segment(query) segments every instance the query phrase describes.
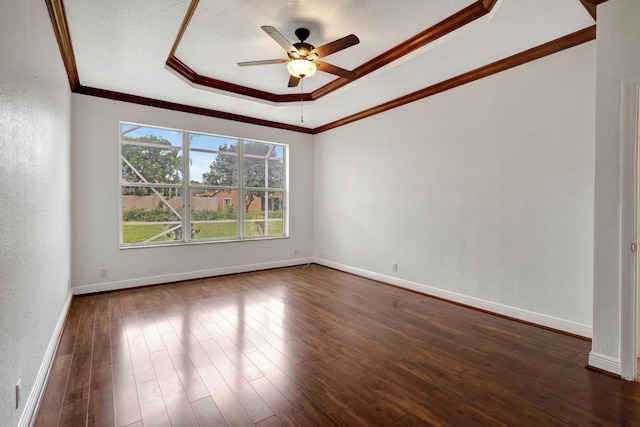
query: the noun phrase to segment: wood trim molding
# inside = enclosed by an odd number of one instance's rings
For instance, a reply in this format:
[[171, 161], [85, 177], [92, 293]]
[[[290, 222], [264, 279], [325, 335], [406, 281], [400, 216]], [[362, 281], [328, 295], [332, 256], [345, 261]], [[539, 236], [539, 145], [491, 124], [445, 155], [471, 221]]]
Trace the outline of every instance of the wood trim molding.
[[[476, 2], [378, 56], [355, 69], [356, 79], [338, 78], [311, 93], [302, 94], [302, 98], [307, 101], [318, 99], [349, 84], [354, 81], [462, 27], [490, 13], [498, 0], [477, 0]], [[167, 60], [166, 65], [188, 81], [194, 84], [278, 103], [291, 102], [298, 102], [302, 99], [300, 94], [288, 94], [282, 95], [258, 90], [198, 74], [176, 57], [175, 53], [197, 6], [199, 0], [192, 0]]]
[[[471, 5], [398, 45], [358, 67], [354, 71], [359, 79], [360, 78], [383, 67], [396, 60], [449, 34], [490, 13], [498, 0], [488, 0], [486, 1], [479, 1]], [[354, 81], [343, 78], [339, 78], [320, 88], [312, 93], [312, 98], [317, 99], [342, 87]]]
[[59, 47], [60, 52], [67, 74], [71, 90], [74, 91], [80, 86], [80, 82], [71, 40], [67, 24], [66, 14], [62, 0], [44, 0], [52, 23], [54, 33]]
[[166, 62], [166, 66], [174, 71], [183, 78], [194, 85], [204, 86], [209, 88], [231, 92], [241, 95], [257, 98], [276, 103], [285, 102], [300, 102], [301, 98], [305, 101], [310, 101], [312, 97], [308, 94], [292, 94], [280, 95], [258, 90], [205, 76], [199, 75], [175, 56], [170, 56]]
[[177, 111], [234, 121], [291, 131], [308, 134], [312, 134], [313, 130], [308, 128], [272, 121], [255, 118], [216, 110], [165, 101], [112, 91], [84, 86], [79, 86], [74, 92], [80, 94], [92, 96], [125, 102]]
[[458, 76], [377, 106], [313, 129], [255, 118], [198, 107], [164, 101], [100, 89], [79, 86], [75, 92], [83, 94], [155, 107], [254, 124], [309, 134], [318, 134], [419, 100], [489, 76], [526, 63], [561, 51], [595, 39], [596, 35], [596, 27], [592, 26], [504, 59], [468, 72]]
[[314, 134], [319, 133], [345, 125], [404, 105], [486, 77], [500, 72], [578, 45], [596, 39], [596, 27], [592, 26], [512, 56], [468, 72], [458, 76], [412, 93], [341, 119], [314, 129]]
[[[63, 0], [45, 0], [67, 74], [72, 92], [138, 104], [258, 125], [308, 134], [318, 134], [413, 102], [531, 61], [592, 40], [596, 38], [596, 27], [592, 26], [520, 53], [390, 101], [313, 129], [284, 123], [261, 119], [215, 110], [111, 91], [103, 89], [81, 86], [78, 74], [64, 9]], [[498, 0], [481, 0], [466, 8], [465, 13], [454, 19], [455, 15], [442, 22], [452, 20], [443, 27], [436, 28], [441, 23], [415, 37], [415, 45], [426, 44], [462, 26], [464, 22], [474, 16], [479, 17], [489, 12]], [[231, 89], [253, 93], [254, 89], [200, 76], [174, 56], [167, 58], [167, 66], [194, 84], [225, 90]], [[262, 92], [277, 98], [262, 98], [274, 102], [301, 101], [300, 95], [278, 95]], [[603, 3], [608, 0], [579, 0], [594, 5]], [[304, 94], [304, 102], [318, 99], [312, 94]], [[191, 16], [199, 0], [192, 0], [190, 11]], [[337, 86], [321, 96], [334, 90], [342, 86]], [[338, 84], [340, 79], [329, 84]], [[390, 55], [395, 58], [396, 53]]]
[[597, 14], [596, 7], [597, 6], [592, 3], [590, 3], [586, 0], [580, 0], [580, 1], [587, 11], [592, 17], [595, 20], [597, 20]]
[[601, 4], [607, 1], [608, 0], [579, 0], [593, 18], [595, 20], [597, 20], [597, 5]]
[[180, 43], [188, 25], [199, 3], [199, 0], [192, 0], [188, 8], [175, 40], [168, 57], [167, 62], [174, 56], [177, 49]]

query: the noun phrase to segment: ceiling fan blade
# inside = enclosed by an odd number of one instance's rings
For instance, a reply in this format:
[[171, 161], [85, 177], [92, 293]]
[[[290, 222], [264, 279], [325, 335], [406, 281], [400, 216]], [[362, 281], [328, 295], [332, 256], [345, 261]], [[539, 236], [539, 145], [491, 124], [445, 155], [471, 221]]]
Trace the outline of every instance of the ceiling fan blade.
[[331, 54], [349, 47], [359, 43], [358, 37], [352, 34], [342, 38], [316, 48], [311, 51], [310, 54], [315, 54], [319, 57], [325, 57]]
[[357, 76], [355, 72], [347, 70], [325, 62], [318, 61], [314, 61], [314, 62], [319, 70], [349, 79], [355, 79]]
[[254, 61], [240, 62], [236, 64], [240, 66], [245, 66], [262, 65], [275, 64], [289, 62], [289, 60], [287, 59], [274, 59], [272, 60], [262, 60]]
[[300, 78], [294, 76], [290, 76], [289, 83], [288, 82], [288, 87], [296, 87], [298, 84], [300, 80]]
[[271, 26], [261, 26], [262, 29], [273, 39], [289, 53], [300, 56], [300, 53], [296, 47], [284, 36], [277, 30]]

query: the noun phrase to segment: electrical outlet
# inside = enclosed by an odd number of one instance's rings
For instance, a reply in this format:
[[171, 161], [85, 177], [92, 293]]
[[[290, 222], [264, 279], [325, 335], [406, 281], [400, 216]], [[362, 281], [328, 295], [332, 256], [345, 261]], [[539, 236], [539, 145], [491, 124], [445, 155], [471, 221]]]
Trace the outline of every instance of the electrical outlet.
[[21, 390], [21, 379], [19, 379], [16, 385], [15, 394], [15, 408], [18, 409], [20, 404]]
[[100, 268], [99, 273], [100, 277], [107, 277], [108, 273], [108, 272], [107, 268]]
[[393, 262], [392, 265], [392, 271], [396, 272], [398, 269], [398, 264], [395, 262]]

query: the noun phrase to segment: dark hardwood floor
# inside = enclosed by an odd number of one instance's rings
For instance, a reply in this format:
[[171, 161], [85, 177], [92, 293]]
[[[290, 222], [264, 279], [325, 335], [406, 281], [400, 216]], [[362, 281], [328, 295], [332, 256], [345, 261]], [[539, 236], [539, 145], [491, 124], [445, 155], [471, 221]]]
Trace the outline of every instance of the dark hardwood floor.
[[480, 312], [315, 265], [205, 279], [74, 298], [37, 417], [36, 426], [371, 426], [449, 425], [454, 426], [640, 425], [640, 385], [584, 369], [591, 342]]

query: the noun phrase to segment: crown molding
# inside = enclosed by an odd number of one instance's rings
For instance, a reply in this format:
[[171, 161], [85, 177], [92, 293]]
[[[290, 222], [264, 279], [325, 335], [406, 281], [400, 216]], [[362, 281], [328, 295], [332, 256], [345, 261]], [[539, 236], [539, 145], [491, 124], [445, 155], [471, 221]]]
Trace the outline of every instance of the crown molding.
[[608, 0], [579, 0], [593, 18], [595, 20], [597, 20], [597, 5], [605, 2]]
[[167, 60], [165, 65], [191, 84], [202, 86], [212, 89], [230, 92], [240, 95], [256, 98], [276, 103], [288, 102], [312, 101], [310, 94], [292, 94], [280, 95], [258, 90], [251, 88], [220, 80], [198, 74], [175, 56], [170, 56]]
[[313, 134], [313, 129], [272, 121], [255, 118], [222, 111], [193, 106], [134, 95], [102, 89], [79, 85], [74, 91], [75, 93], [130, 103], [188, 113], [257, 125], [308, 134]]
[[[63, 0], [45, 0], [72, 92], [92, 96], [217, 118], [308, 134], [318, 134], [407, 104], [445, 91], [508, 69], [578, 45], [596, 39], [595, 25], [471, 71], [404, 96], [354, 114], [316, 128], [309, 128], [199, 107], [84, 86], [80, 82], [65, 14]], [[495, 6], [498, 0], [481, 0], [466, 8], [466, 12], [456, 18], [456, 14], [409, 40], [414, 40], [414, 45], [424, 45], [464, 25], [465, 20], [477, 13], [486, 14]], [[229, 87], [250, 91], [256, 90], [198, 75], [185, 64], [176, 58], [173, 48], [166, 65], [186, 77], [191, 83], [210, 87], [214, 81], [222, 87], [218, 88], [227, 91]], [[596, 6], [608, 0], [578, 0], [585, 4]], [[187, 24], [199, 0], [193, 0], [190, 14], [185, 19]], [[312, 93], [303, 95], [306, 102], [316, 99]], [[395, 56], [394, 49], [388, 51], [389, 56], [386, 61]], [[386, 59], [375, 58], [369, 62], [382, 61]], [[342, 86], [338, 86], [326, 92], [323, 96]], [[182, 36], [183, 30], [176, 40], [177, 44]], [[278, 97], [287, 97], [288, 95], [272, 95]], [[294, 99], [300, 101], [299, 93]], [[340, 79], [329, 84], [338, 84]], [[447, 20], [447, 25], [439, 26]]]
[[595, 39], [596, 35], [596, 27], [592, 26], [504, 59], [495, 62], [434, 85], [330, 123], [313, 129], [224, 112], [215, 110], [170, 102], [84, 86], [79, 85], [74, 92], [81, 94], [100, 97], [115, 100], [183, 112], [265, 126], [308, 134], [317, 134], [376, 115], [381, 113], [437, 94], [492, 75]]
[[596, 27], [592, 26], [549, 42], [468, 72], [404, 96], [379, 105], [360, 112], [314, 129], [314, 134], [320, 133], [396, 108], [407, 104], [460, 86], [489, 76], [526, 63], [561, 51], [595, 39], [596, 35]]
[[80, 84], [73, 48], [68, 29], [66, 15], [62, 0], [45, 0], [45, 1], [53, 27], [53, 30], [58, 44], [62, 60], [66, 70], [71, 90], [74, 91]]
[[299, 102], [302, 98], [306, 101], [316, 100], [331, 93], [376, 70], [420, 48], [425, 46], [470, 23], [490, 13], [498, 0], [478, 0], [474, 3], [416, 35], [410, 38], [353, 70], [358, 76], [354, 79], [338, 78], [310, 93], [301, 94], [277, 94], [258, 90], [198, 74], [187, 65], [180, 61], [175, 55], [181, 40], [196, 10], [199, 0], [192, 0], [177, 35], [167, 60], [166, 65], [192, 84], [204, 86], [213, 89], [227, 91], [241, 95], [278, 103]]
[[[486, 0], [484, 1], [479, 1], [467, 7], [389, 50], [358, 67], [354, 71], [357, 75], [358, 79], [381, 68], [400, 58], [413, 52], [465, 26], [490, 13], [498, 0]], [[345, 78], [339, 78], [312, 92], [312, 99], [317, 99], [345, 86], [353, 81]]]

